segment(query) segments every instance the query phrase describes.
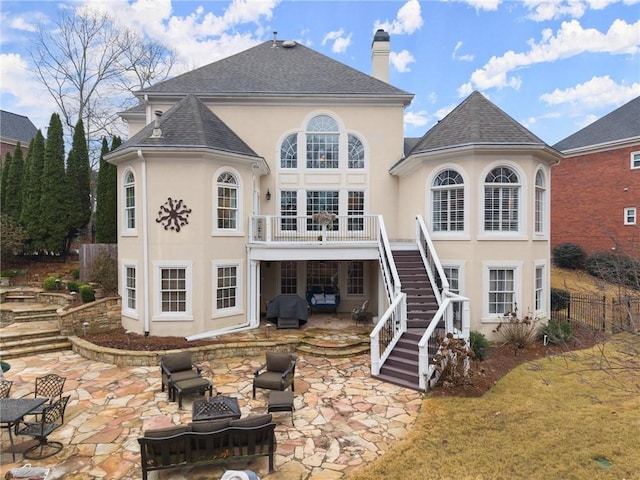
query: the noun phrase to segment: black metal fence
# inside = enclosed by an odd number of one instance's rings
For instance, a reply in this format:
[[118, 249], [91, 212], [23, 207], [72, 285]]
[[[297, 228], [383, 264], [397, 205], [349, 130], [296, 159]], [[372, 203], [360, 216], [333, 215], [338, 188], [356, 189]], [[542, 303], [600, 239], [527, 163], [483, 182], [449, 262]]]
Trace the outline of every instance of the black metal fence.
[[597, 330], [609, 332], [615, 332], [625, 330], [632, 330], [637, 331], [640, 325], [640, 297], [635, 297], [624, 295], [609, 298], [605, 295], [572, 293], [564, 291], [556, 291], [552, 296], [552, 306], [551, 318], [557, 321], [566, 320]]

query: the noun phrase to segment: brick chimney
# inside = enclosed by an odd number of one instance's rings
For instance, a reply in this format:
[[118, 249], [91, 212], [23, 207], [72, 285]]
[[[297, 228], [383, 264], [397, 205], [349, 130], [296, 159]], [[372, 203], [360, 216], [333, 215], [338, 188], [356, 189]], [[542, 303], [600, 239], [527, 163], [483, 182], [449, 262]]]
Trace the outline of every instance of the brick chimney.
[[390, 43], [390, 35], [382, 29], [378, 29], [375, 34], [372, 44], [372, 76], [384, 82], [388, 83], [389, 79], [389, 65]]

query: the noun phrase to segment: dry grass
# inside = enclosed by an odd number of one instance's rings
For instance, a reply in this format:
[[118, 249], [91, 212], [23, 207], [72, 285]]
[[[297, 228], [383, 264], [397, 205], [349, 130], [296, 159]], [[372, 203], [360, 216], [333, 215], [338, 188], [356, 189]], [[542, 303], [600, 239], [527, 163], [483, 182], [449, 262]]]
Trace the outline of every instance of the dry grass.
[[612, 296], [616, 296], [621, 292], [621, 287], [608, 283], [581, 270], [564, 269], [553, 266], [551, 272], [551, 287], [577, 293], [591, 293]]
[[[494, 480], [524, 478], [529, 480], [568, 479], [640, 479], [640, 458], [637, 439], [640, 426], [640, 396], [615, 389], [593, 386], [594, 381], [606, 373], [592, 368], [592, 359], [601, 352], [596, 348], [563, 357], [554, 357], [521, 365], [505, 377], [485, 396], [478, 398], [425, 398], [419, 420], [409, 437], [398, 443], [378, 461], [348, 477], [348, 480], [366, 480], [489, 479]], [[615, 356], [620, 349], [615, 344], [619, 337], [605, 344], [607, 355]], [[639, 385], [638, 371], [626, 372], [629, 382]], [[639, 342], [637, 335], [632, 341]]]

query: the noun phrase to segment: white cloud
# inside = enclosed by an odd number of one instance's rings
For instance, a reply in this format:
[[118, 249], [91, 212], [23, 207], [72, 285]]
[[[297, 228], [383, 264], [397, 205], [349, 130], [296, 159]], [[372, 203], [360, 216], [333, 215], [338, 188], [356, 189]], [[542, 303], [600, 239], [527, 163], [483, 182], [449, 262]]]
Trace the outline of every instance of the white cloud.
[[411, 34], [420, 29], [423, 23], [420, 4], [418, 0], [408, 0], [397, 12], [396, 19], [392, 21], [386, 20], [383, 22], [377, 20], [374, 24], [374, 30], [382, 29], [391, 34]]
[[553, 92], [541, 95], [540, 99], [549, 105], [572, 104], [578, 104], [590, 107], [593, 106], [599, 106], [620, 105], [640, 95], [640, 83], [635, 83], [631, 85], [621, 85], [617, 83], [607, 75], [602, 77], [593, 77], [591, 80], [563, 90], [556, 88]]
[[530, 48], [529, 52], [519, 53], [510, 50], [500, 57], [493, 56], [486, 65], [472, 73], [469, 86], [463, 85], [465, 91], [470, 88], [481, 89], [510, 87], [518, 90], [521, 84], [520, 77], [507, 75], [513, 70], [544, 62], [551, 62], [587, 52], [593, 52], [615, 54], [637, 54], [640, 50], [640, 40], [638, 34], [640, 27], [640, 20], [633, 24], [628, 24], [625, 20], [616, 19], [611, 25], [608, 31], [604, 33], [592, 28], [584, 29], [577, 20], [563, 22], [555, 37], [549, 29], [542, 31], [542, 39], [539, 43], [529, 42]]
[[539, 22], [562, 18], [562, 17], [579, 18], [583, 16], [587, 8], [586, 2], [573, 0], [567, 1], [557, 0], [553, 1], [547, 0], [524, 0], [525, 6], [529, 8], [533, 12], [527, 17], [533, 20]]
[[497, 10], [499, 5], [502, 3], [502, 0], [443, 0], [446, 1], [456, 1], [460, 3], [464, 3], [474, 8], [478, 11], [480, 10], [493, 11]]
[[429, 121], [429, 117], [427, 112], [422, 110], [422, 111], [413, 112], [407, 111], [404, 115], [404, 123], [411, 126], [416, 127], [422, 127], [426, 125]]
[[344, 53], [351, 43], [351, 33], [346, 38], [344, 35], [344, 30], [340, 28], [340, 30], [329, 32], [325, 35], [321, 43], [323, 45], [333, 41], [332, 52], [337, 53]]
[[395, 67], [398, 72], [404, 73], [412, 70], [407, 66], [412, 63], [415, 63], [415, 59], [411, 53], [407, 50], [403, 50], [399, 52], [390, 52], [390, 56], [389, 59], [391, 64]]
[[470, 62], [474, 60], [474, 55], [468, 54], [462, 55], [458, 55], [458, 51], [462, 48], [463, 44], [463, 42], [462, 41], [458, 41], [452, 53], [452, 59], [457, 60]]

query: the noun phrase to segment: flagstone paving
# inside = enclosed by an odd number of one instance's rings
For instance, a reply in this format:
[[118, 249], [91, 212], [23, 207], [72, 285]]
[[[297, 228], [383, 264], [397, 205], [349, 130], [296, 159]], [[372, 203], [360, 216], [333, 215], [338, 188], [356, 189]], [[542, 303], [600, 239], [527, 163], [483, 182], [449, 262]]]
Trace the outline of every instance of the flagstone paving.
[[[295, 427], [291, 426], [290, 413], [275, 413], [277, 447], [275, 459], [276, 473], [269, 474], [266, 458], [249, 463], [240, 460], [221, 466], [203, 466], [150, 473], [150, 480], [219, 479], [226, 470], [253, 470], [264, 480], [338, 480], [359, 467], [378, 458], [397, 440], [404, 437], [415, 422], [422, 404], [421, 393], [378, 381], [370, 377], [369, 356], [365, 354], [343, 359], [299, 354], [296, 370], [294, 406]], [[122, 367], [88, 360], [70, 351], [29, 356], [11, 360], [11, 369], [5, 376], [14, 382], [10, 397], [19, 397], [31, 394], [36, 377], [52, 372], [66, 377], [65, 394], [71, 396], [62, 427], [50, 437], [65, 444], [63, 450], [55, 456], [39, 461], [23, 460], [20, 453], [16, 453], [16, 463], [12, 461], [8, 433], [2, 429], [0, 467], [2, 479], [8, 470], [29, 463], [51, 469], [48, 480], [112, 480], [141, 478], [138, 438], [144, 430], [191, 422], [192, 397], [186, 397], [181, 410], [176, 402], [168, 402], [166, 392], [161, 392], [159, 367]], [[256, 400], [252, 399], [252, 375], [264, 359], [258, 358], [227, 358], [203, 363], [204, 375], [212, 381], [218, 393], [238, 398], [242, 415], [265, 413], [268, 391], [258, 389]], [[14, 438], [16, 451], [21, 453], [31, 441], [24, 437]]]

